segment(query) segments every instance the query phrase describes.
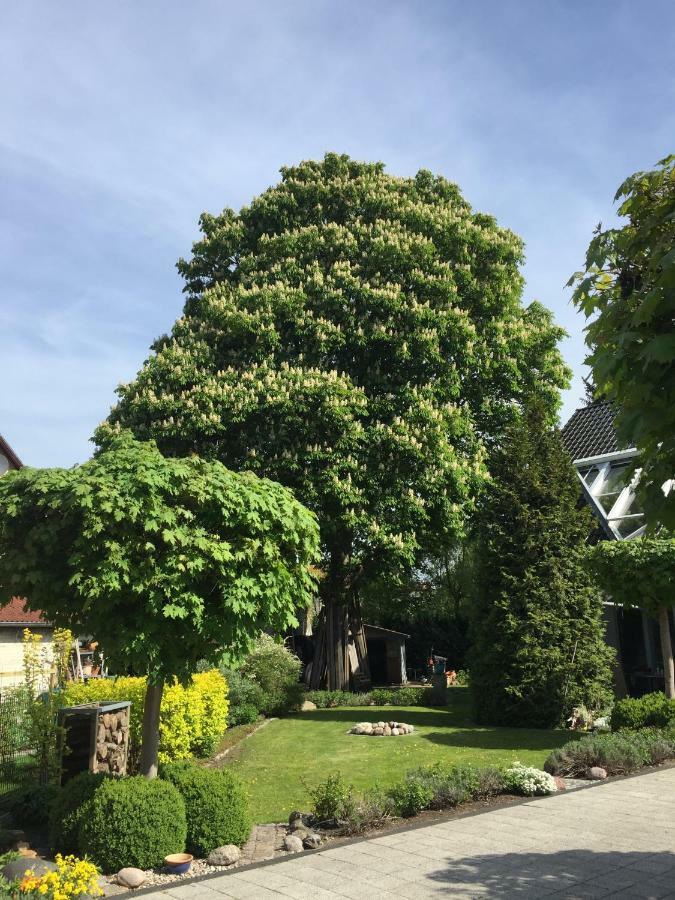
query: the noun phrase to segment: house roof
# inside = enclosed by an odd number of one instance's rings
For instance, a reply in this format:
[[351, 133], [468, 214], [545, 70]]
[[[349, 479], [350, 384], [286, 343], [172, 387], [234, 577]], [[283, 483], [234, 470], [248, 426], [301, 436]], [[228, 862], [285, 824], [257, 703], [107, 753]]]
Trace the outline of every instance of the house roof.
[[22, 467], [22, 462], [4, 438], [0, 434], [0, 452], [6, 456], [12, 466], [17, 469]]
[[573, 460], [590, 458], [628, 449], [629, 448], [618, 443], [614, 421], [615, 414], [613, 406], [610, 402], [603, 400], [598, 400], [575, 411], [563, 428], [561, 433], [563, 442]]
[[5, 625], [47, 625], [49, 624], [40, 611], [30, 611], [25, 608], [26, 598], [12, 597], [9, 603], [0, 608], [0, 626]]

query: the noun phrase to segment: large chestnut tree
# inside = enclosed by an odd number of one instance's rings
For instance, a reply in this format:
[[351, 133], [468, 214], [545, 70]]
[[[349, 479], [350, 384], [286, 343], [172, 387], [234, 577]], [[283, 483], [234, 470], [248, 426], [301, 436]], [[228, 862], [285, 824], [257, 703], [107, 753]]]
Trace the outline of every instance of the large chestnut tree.
[[122, 424], [143, 438], [154, 438], [165, 454], [194, 454], [272, 478], [289, 487], [319, 518], [323, 556], [321, 590], [327, 665], [312, 676], [332, 689], [349, 687], [348, 631], [356, 616], [360, 588], [373, 577], [410, 570], [420, 556], [458, 537], [486, 474], [487, 447], [518, 414], [523, 397], [536, 395], [552, 412], [568, 375], [555, 345], [562, 334], [541, 304], [521, 305], [523, 245], [517, 236], [471, 208], [455, 185], [424, 170], [412, 178], [393, 177], [383, 167], [328, 153], [325, 159], [282, 169], [282, 179], [238, 213], [230, 209], [200, 218], [201, 237], [189, 259], [178, 262], [187, 295], [184, 312], [169, 334], [159, 339], [134, 382], [119, 389], [119, 400], [105, 428]]

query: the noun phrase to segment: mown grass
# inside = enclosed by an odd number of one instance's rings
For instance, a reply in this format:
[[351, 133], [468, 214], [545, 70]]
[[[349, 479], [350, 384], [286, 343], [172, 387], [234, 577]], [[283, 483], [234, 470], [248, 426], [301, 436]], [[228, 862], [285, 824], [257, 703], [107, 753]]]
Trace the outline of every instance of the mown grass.
[[[283, 822], [293, 809], [308, 810], [310, 803], [307, 786], [314, 786], [332, 772], [339, 771], [360, 791], [377, 785], [386, 789], [410, 769], [440, 761], [446, 764], [507, 765], [515, 760], [541, 767], [549, 752], [570, 740], [569, 732], [562, 730], [475, 727], [471, 724], [467, 689], [457, 688], [451, 692], [451, 705], [446, 709], [414, 707], [348, 707], [300, 713], [272, 722], [237, 746], [223, 762], [239, 774], [249, 789], [254, 822]], [[399, 720], [414, 725], [416, 730], [412, 735], [390, 738], [347, 735], [348, 728], [360, 721], [376, 721], [380, 719]]]

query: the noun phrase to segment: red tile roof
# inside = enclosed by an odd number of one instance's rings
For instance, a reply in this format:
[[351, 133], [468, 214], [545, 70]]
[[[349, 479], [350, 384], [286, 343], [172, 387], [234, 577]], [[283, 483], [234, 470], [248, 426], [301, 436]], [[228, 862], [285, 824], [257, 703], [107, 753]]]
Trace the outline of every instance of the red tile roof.
[[36, 624], [45, 625], [49, 624], [40, 611], [30, 611], [25, 608], [25, 598], [13, 597], [8, 604], [0, 609], [0, 625], [5, 624], [19, 624], [24, 625]]

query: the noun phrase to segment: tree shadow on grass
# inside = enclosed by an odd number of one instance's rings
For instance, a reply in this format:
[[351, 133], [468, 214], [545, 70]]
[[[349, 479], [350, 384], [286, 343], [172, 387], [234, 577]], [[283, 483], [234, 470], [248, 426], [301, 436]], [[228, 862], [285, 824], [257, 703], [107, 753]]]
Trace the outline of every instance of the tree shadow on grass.
[[573, 739], [568, 732], [522, 728], [488, 727], [484, 728], [465, 728], [458, 730], [426, 733], [422, 737], [427, 740], [448, 747], [494, 750], [549, 750], [553, 746], [559, 746]]
[[547, 853], [523, 851], [501, 854], [485, 854], [453, 860], [437, 871], [428, 872], [421, 886], [447, 898], [473, 896], [492, 898], [541, 898], [551, 896], [557, 898], [586, 898], [613, 895], [640, 898], [661, 898], [675, 896], [675, 853], [666, 851], [653, 853], [640, 851], [622, 852], [617, 851], [597, 852], [581, 849]]
[[359, 722], [386, 720], [401, 721], [418, 727], [455, 728], [465, 727], [469, 722], [464, 715], [444, 708], [380, 706], [365, 706], [363, 707], [339, 707], [314, 710], [310, 712], [294, 713], [284, 716], [284, 718], [318, 722], [338, 722], [348, 724], [355, 724]]

